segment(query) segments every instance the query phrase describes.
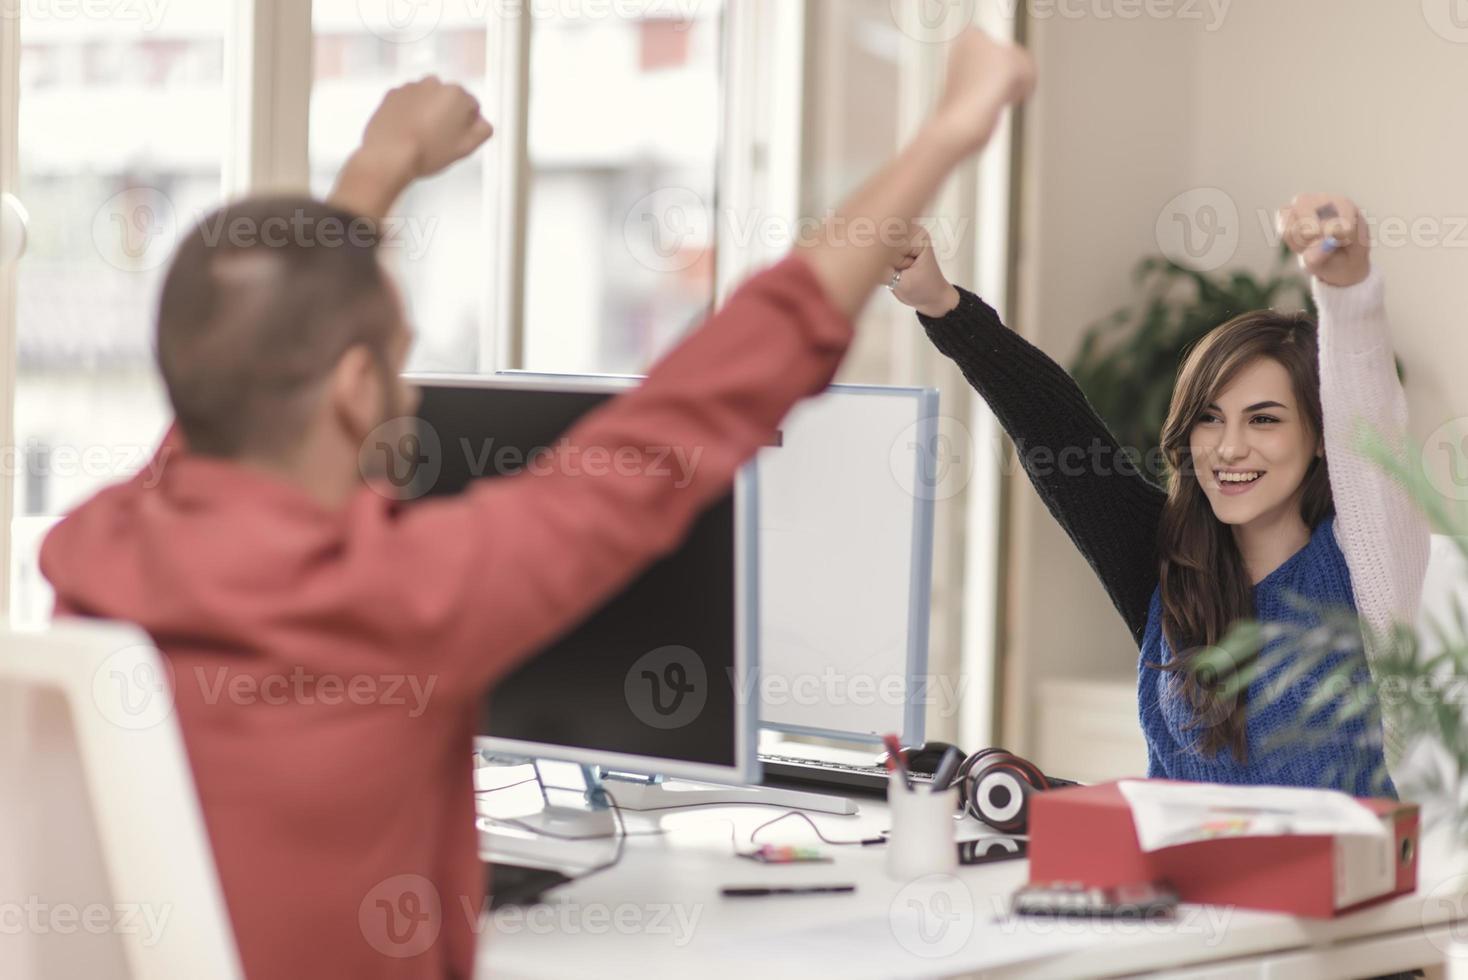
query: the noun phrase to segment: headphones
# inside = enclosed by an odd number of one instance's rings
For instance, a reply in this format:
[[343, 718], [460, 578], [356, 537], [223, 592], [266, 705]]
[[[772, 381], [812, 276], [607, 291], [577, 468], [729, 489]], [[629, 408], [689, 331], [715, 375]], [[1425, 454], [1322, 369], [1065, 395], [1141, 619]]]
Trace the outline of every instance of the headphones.
[[961, 763], [955, 779], [961, 790], [960, 808], [981, 822], [1005, 834], [1027, 834], [1029, 799], [1033, 794], [1060, 787], [1080, 785], [1073, 781], [1046, 776], [1037, 766], [1025, 759], [998, 747], [989, 747], [976, 752]]

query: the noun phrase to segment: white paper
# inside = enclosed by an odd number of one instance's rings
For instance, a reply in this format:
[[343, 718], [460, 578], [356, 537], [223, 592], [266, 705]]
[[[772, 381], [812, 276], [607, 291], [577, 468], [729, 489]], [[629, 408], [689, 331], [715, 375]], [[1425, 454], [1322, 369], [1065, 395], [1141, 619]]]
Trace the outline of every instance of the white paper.
[[1149, 852], [1183, 844], [1226, 837], [1297, 836], [1310, 835], [1388, 837], [1388, 828], [1375, 813], [1348, 795], [1334, 790], [1257, 786], [1241, 786], [1125, 780], [1117, 784], [1130, 807], [1141, 851]]
[[[1395, 837], [1388, 829], [1386, 836], [1379, 839], [1355, 835], [1337, 837], [1334, 842], [1334, 908], [1344, 909], [1391, 892], [1396, 884]], [[1382, 828], [1389, 828], [1391, 818], [1382, 818]]]

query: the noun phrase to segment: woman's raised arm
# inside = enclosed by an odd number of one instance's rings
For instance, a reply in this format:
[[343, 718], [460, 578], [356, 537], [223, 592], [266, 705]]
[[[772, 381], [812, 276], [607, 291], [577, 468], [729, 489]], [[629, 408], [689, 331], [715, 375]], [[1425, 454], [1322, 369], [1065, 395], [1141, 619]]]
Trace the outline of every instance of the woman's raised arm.
[[1137, 642], [1141, 642], [1158, 576], [1156, 541], [1166, 493], [1141, 473], [1140, 446], [1128, 456], [1068, 373], [1050, 357], [1003, 324], [996, 312], [978, 297], [949, 283], [939, 268], [930, 243], [922, 236], [915, 240], [892, 287], [898, 299], [915, 308], [934, 346], [957, 363], [967, 380], [985, 400], [1013, 442], [1021, 464], [1046, 505], [1097, 574]]
[[1369, 231], [1355, 204], [1345, 198], [1322, 195], [1300, 195], [1278, 215], [1285, 242], [1300, 256], [1302, 266], [1314, 277], [1313, 290], [1320, 315], [1319, 332], [1320, 377], [1325, 449], [1336, 513], [1335, 534], [1349, 568], [1359, 616], [1379, 636], [1396, 623], [1415, 625], [1430, 546], [1428, 523], [1405, 489], [1360, 451], [1358, 439], [1363, 428], [1372, 429], [1407, 460], [1407, 402], [1396, 371], [1380, 271], [1371, 268]]

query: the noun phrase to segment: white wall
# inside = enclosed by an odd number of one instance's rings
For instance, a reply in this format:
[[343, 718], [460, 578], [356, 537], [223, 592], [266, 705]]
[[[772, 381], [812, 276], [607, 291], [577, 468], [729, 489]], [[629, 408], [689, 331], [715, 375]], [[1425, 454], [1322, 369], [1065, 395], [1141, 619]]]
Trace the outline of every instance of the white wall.
[[[1198, 125], [1193, 127], [1192, 181], [1224, 188], [1244, 212], [1282, 202], [1298, 191], [1317, 188], [1349, 194], [1380, 224], [1374, 258], [1387, 277], [1396, 346], [1405, 366], [1413, 433], [1419, 446], [1440, 424], [1468, 414], [1468, 388], [1461, 380], [1468, 365], [1468, 333], [1463, 328], [1468, 292], [1468, 43], [1450, 43], [1431, 29], [1421, 1], [1385, 3], [1375, 0], [1295, 0], [1285, 4], [1238, 0], [1223, 29], [1197, 46]], [[1238, 260], [1256, 266], [1270, 253], [1260, 222], [1245, 218]], [[1277, 80], [1245, 67], [1281, 65]], [[1447, 12], [1458, 0], [1425, 0]], [[1440, 472], [1446, 457], [1430, 451], [1429, 459]]]
[[[1433, 30], [1428, 13], [1448, 26], [1449, 0], [1357, 0], [1236, 0], [1224, 7], [1177, 3], [1156, 5], [1175, 16], [1121, 20], [1109, 1], [1030, 5], [1034, 12], [1063, 9], [1080, 16], [1033, 17], [1030, 32], [1042, 79], [1028, 121], [1020, 262], [1021, 286], [1015, 326], [1064, 364], [1070, 361], [1086, 325], [1132, 298], [1130, 271], [1139, 258], [1160, 252], [1155, 230], [1161, 211], [1177, 194], [1197, 188], [1217, 187], [1240, 211], [1228, 247], [1238, 246], [1227, 267], [1265, 268], [1274, 254], [1261, 220], [1296, 192], [1316, 188], [1351, 194], [1371, 216], [1419, 226], [1418, 243], [1377, 247], [1377, 261], [1388, 277], [1397, 348], [1406, 366], [1414, 435], [1419, 446], [1441, 423], [1468, 415], [1468, 386], [1454, 381], [1468, 366], [1468, 332], [1460, 326], [1468, 301], [1468, 43], [1454, 43]], [[1129, 678], [1135, 671], [1136, 649], [1093, 575], [1017, 471], [1010, 480], [1013, 491], [1006, 655], [1006, 740], [1034, 749], [1035, 692], [1045, 679], [1070, 676]], [[1443, 470], [1447, 456], [1438, 450], [1433, 465]], [[1198, 19], [1176, 16], [1192, 8]]]
[[[1091, 18], [1032, 22], [1031, 39], [1040, 70], [1040, 85], [1027, 118], [1019, 262], [1020, 285], [1013, 325], [1063, 364], [1068, 362], [1085, 327], [1130, 298], [1130, 270], [1139, 256], [1155, 251], [1152, 216], [1157, 188], [1177, 185], [1187, 168], [1187, 137], [1179, 122], [1187, 118], [1193, 97], [1189, 29], [1176, 21], [1107, 21]], [[1034, 751], [1038, 684], [1061, 676], [1125, 678], [1135, 670], [1136, 654], [1126, 630], [1088, 566], [1049, 515], [1020, 470], [1012, 466], [1009, 591], [1006, 610], [1004, 731], [1006, 744], [1021, 752]]]

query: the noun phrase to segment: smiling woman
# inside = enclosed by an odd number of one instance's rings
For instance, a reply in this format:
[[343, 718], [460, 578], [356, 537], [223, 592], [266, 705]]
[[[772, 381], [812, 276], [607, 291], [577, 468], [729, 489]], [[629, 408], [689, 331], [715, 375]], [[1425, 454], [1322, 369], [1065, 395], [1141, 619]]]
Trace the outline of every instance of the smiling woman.
[[[1192, 651], [1218, 642], [1233, 623], [1254, 614], [1254, 587], [1310, 541], [1312, 532], [1334, 506], [1325, 454], [1315, 325], [1306, 316], [1261, 311], [1240, 316], [1209, 333], [1191, 351], [1180, 371], [1162, 440], [1165, 456], [1176, 475], [1163, 511], [1159, 534], [1161, 626], [1172, 650]], [[1226, 746], [1239, 758], [1247, 758], [1243, 711], [1216, 704], [1198, 676], [1185, 670], [1187, 655], [1169, 661], [1162, 669], [1181, 672], [1182, 695], [1216, 721], [1204, 730], [1200, 747], [1213, 753]], [[1217, 557], [1204, 564], [1197, 557], [1206, 555]]]
[[[898, 298], [916, 308], [935, 346], [955, 360], [1015, 442], [1027, 473], [1049, 509], [1099, 576], [1139, 647], [1138, 704], [1152, 776], [1199, 781], [1332, 787], [1363, 796], [1396, 794], [1383, 762], [1385, 739], [1375, 711], [1362, 711], [1340, 726], [1324, 713], [1304, 738], [1278, 744], [1339, 665], [1338, 657], [1293, 670], [1286, 659], [1238, 693], [1189, 664], [1242, 619], [1310, 626], [1325, 606], [1354, 608], [1373, 630], [1414, 616], [1426, 567], [1428, 528], [1404, 494], [1355, 450], [1354, 429], [1363, 420], [1396, 447], [1406, 431], [1406, 411], [1392, 356], [1381, 277], [1371, 270], [1365, 225], [1351, 201], [1317, 196], [1299, 198], [1280, 213], [1283, 238], [1313, 276], [1321, 327], [1304, 316], [1264, 311], [1243, 315], [1215, 329], [1190, 352], [1181, 368], [1162, 440], [1170, 477], [1164, 491], [1131, 467], [1098, 461], [1131, 460], [1063, 368], [1005, 326], [983, 300], [946, 282], [927, 243], [918, 240], [899, 267]], [[1349, 677], [1354, 693], [1374, 705], [1376, 694], [1364, 666]], [[1093, 460], [1089, 467], [1051, 467], [1043, 462], [1066, 455]], [[1271, 700], [1253, 697], [1269, 684]]]

